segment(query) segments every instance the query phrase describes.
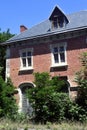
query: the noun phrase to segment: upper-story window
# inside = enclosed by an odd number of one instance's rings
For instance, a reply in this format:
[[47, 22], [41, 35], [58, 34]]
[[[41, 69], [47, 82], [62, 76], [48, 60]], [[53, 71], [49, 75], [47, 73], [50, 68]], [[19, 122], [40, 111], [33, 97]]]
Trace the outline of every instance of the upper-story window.
[[69, 23], [68, 19], [64, 13], [56, 6], [53, 11], [50, 17], [49, 18], [49, 19], [51, 23], [51, 28], [52, 30], [64, 27], [68, 24], [68, 21]]
[[20, 51], [20, 55], [21, 65], [20, 69], [22, 70], [31, 69], [33, 68], [33, 48], [26, 48], [28, 49], [24, 49]]
[[67, 61], [66, 50], [66, 43], [60, 43], [62, 44], [57, 44], [51, 45], [52, 61], [52, 67], [60, 66], [64, 66], [67, 65]]
[[64, 21], [63, 17], [61, 17], [55, 16], [52, 23], [53, 28], [60, 28], [64, 26]]

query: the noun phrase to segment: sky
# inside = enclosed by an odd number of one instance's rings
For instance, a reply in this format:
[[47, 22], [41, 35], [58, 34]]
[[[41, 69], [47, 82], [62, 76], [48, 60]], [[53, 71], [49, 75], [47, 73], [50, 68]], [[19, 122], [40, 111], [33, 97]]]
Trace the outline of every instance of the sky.
[[7, 31], [7, 29], [10, 29], [10, 33], [15, 34], [19, 34], [20, 32], [20, 25], [24, 25], [28, 28], [30, 28], [35, 25], [42, 22], [50, 17], [51, 14], [55, 6], [58, 6], [65, 14], [69, 14], [80, 11], [85, 10], [87, 10], [87, 0], [0, 0], [0, 27], [2, 32], [5, 31]]

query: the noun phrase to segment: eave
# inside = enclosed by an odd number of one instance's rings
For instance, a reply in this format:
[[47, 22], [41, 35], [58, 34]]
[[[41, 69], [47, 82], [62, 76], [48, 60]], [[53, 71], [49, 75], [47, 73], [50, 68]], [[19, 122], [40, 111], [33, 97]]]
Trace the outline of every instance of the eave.
[[22, 41], [31, 40], [35, 40], [41, 38], [39, 39], [43, 38], [56, 35], [58, 34], [62, 35], [63, 34], [70, 33], [76, 31], [84, 30], [84, 28], [87, 32], [87, 26], [83, 26], [85, 27], [81, 27], [69, 29], [60, 31], [53, 31], [46, 34], [39, 35], [30, 37], [27, 37], [15, 40], [9, 41], [7, 41], [3, 43], [0, 44], [3, 45], [11, 45], [12, 43], [16, 43], [17, 41], [17, 43]]

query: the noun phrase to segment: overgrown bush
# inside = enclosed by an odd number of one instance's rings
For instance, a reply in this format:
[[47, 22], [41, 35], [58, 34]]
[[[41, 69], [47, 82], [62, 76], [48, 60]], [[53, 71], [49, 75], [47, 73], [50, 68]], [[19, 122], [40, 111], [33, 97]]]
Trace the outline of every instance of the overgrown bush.
[[17, 109], [16, 100], [14, 98], [14, 87], [10, 79], [7, 80], [7, 82], [6, 84], [2, 78], [1, 76], [0, 78], [0, 117], [7, 117], [13, 119], [14, 119], [15, 114], [17, 114]]
[[81, 119], [82, 118], [87, 119], [87, 52], [85, 52], [81, 54], [80, 58], [81, 64], [81, 68], [76, 74], [75, 82], [76, 81], [78, 85], [78, 87], [77, 96], [76, 103], [80, 106], [82, 111], [80, 113], [82, 114], [79, 115]]
[[82, 53], [82, 55], [80, 56], [81, 66], [80, 72], [79, 70], [76, 74], [76, 79], [75, 79], [78, 85], [78, 92], [77, 99], [77, 103], [85, 109], [86, 109], [87, 112], [87, 52], [86, 52]]
[[67, 119], [74, 119], [79, 120], [78, 111], [79, 111], [79, 107], [69, 99], [69, 96], [66, 90], [67, 88], [66, 84], [63, 80], [59, 80], [61, 79], [57, 77], [57, 76], [51, 79], [49, 74], [45, 72], [41, 73], [35, 73], [35, 82], [34, 82], [36, 86], [35, 88], [32, 88], [27, 91], [27, 95], [29, 99], [29, 100], [32, 104], [32, 106], [34, 109], [34, 119], [36, 122], [40, 122], [45, 123], [48, 121], [49, 122], [54, 122], [61, 121]]
[[35, 83], [36, 87], [32, 88], [27, 91], [27, 95], [29, 99], [30, 103], [31, 103], [34, 110], [34, 115], [33, 117], [36, 122], [46, 123], [47, 122], [60, 122], [66, 120], [81, 121], [85, 121], [87, 119], [86, 114], [87, 112], [82, 107], [75, 103], [75, 101], [71, 101], [68, 94], [66, 90], [67, 88], [66, 83], [58, 77], [57, 76], [51, 79], [49, 74], [45, 72], [41, 73], [35, 73], [35, 80], [34, 85]]

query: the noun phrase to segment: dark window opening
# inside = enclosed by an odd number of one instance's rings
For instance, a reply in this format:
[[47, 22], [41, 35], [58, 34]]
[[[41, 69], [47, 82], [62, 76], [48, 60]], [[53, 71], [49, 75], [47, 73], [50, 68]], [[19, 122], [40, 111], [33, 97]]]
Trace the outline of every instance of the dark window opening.
[[55, 63], [59, 63], [58, 54], [54, 54], [54, 61]]

